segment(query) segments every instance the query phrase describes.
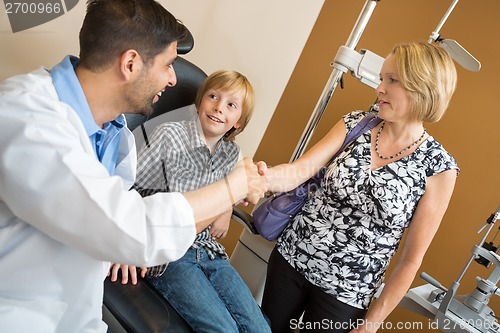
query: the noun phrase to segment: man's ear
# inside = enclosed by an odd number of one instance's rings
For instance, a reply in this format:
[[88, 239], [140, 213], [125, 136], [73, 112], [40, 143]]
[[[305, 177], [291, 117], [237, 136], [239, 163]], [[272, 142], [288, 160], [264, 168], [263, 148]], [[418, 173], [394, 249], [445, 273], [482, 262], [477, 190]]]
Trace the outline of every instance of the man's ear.
[[138, 75], [143, 66], [143, 62], [141, 57], [139, 53], [133, 49], [125, 51], [122, 55], [120, 59], [120, 72], [124, 79], [128, 81]]

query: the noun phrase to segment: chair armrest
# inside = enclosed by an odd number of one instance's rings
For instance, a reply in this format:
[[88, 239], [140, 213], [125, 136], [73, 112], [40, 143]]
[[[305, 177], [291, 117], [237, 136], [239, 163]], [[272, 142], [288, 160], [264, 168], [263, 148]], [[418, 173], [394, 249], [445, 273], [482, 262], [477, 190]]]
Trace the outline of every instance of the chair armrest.
[[242, 209], [238, 207], [233, 207], [232, 219], [241, 224], [251, 233], [254, 234], [258, 234], [258, 231], [257, 231], [253, 222], [253, 217], [248, 213]]
[[105, 306], [118, 322], [127, 332], [154, 333], [182, 332], [187, 333], [192, 333], [192, 330], [185, 321], [169, 303], [153, 289], [153, 287], [145, 280], [139, 277], [137, 285], [133, 285], [129, 284], [123, 285], [119, 282], [111, 282], [107, 276], [104, 286], [105, 289], [103, 302]]

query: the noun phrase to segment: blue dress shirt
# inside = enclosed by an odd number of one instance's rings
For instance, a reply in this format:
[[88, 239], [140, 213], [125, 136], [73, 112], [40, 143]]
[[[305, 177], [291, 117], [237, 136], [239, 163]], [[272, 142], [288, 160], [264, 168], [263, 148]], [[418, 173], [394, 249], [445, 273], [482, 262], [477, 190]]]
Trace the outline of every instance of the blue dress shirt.
[[55, 88], [61, 101], [69, 105], [77, 114], [81, 120], [90, 140], [96, 154], [97, 159], [105, 166], [110, 175], [114, 175], [120, 143], [121, 131], [125, 125], [125, 117], [121, 115], [113, 121], [108, 122], [101, 128], [96, 124], [81, 86], [75, 72], [75, 68], [80, 60], [76, 57], [68, 55], [50, 71]]

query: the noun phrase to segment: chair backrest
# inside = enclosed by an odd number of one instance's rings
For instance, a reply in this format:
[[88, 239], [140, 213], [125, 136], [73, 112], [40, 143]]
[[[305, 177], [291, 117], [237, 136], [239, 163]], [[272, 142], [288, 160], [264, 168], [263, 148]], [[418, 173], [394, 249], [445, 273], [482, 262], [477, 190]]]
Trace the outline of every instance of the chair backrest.
[[148, 117], [138, 114], [127, 114], [126, 116], [128, 128], [133, 131], [139, 126], [147, 121], [171, 111], [194, 103], [197, 91], [199, 87], [207, 76], [207, 74], [200, 68], [184, 58], [178, 57], [173, 64], [174, 69], [177, 77], [177, 84], [173, 87], [167, 88], [158, 101], [155, 103], [152, 114]]

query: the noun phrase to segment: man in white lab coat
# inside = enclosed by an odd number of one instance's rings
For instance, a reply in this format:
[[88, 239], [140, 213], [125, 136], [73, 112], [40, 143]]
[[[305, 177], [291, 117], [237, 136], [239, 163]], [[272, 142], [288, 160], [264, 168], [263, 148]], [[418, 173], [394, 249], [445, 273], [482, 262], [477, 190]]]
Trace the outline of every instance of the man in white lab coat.
[[195, 234], [206, 227], [204, 220], [223, 212], [242, 199], [255, 203], [267, 190], [264, 178], [259, 176], [255, 165], [248, 159], [243, 160], [226, 179], [197, 191], [186, 193], [159, 193], [143, 199], [137, 192], [128, 190], [135, 178], [136, 157], [133, 137], [126, 127], [123, 113], [150, 113], [161, 92], [177, 83], [172, 63], [177, 57], [177, 43], [186, 33], [186, 28], [154, 0], [94, 0], [89, 2], [86, 16], [80, 34], [80, 58], [68, 56], [50, 70], [41, 68], [31, 73], [10, 78], [0, 84], [0, 331], [5, 332], [56, 332], [60, 333], [105, 332], [106, 326], [101, 319], [103, 284], [111, 262], [120, 262], [140, 266], [151, 266], [172, 261], [181, 257], [194, 241]]

